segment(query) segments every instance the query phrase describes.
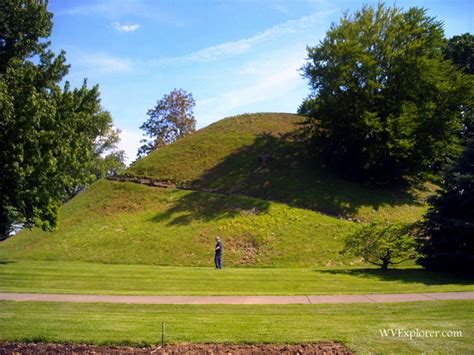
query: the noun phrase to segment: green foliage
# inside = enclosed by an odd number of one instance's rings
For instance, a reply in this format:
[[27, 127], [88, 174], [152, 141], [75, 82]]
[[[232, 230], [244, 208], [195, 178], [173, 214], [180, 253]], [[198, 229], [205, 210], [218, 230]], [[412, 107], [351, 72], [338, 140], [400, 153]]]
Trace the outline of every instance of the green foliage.
[[454, 271], [473, 275], [474, 255], [474, 138], [470, 138], [464, 152], [456, 163], [445, 173], [445, 189], [439, 193], [432, 201], [432, 206], [426, 215], [422, 228], [422, 243], [421, 252], [424, 256], [419, 260], [420, 264], [429, 269], [435, 270]]
[[303, 70], [313, 89], [312, 95], [300, 108], [299, 112], [308, 116], [309, 130], [314, 139], [314, 146], [328, 163], [342, 171], [346, 176], [380, 183], [412, 176], [435, 169], [460, 152], [459, 134], [463, 123], [463, 105], [468, 105], [472, 99], [472, 80], [458, 71], [450, 61], [443, 60], [443, 35], [442, 24], [427, 15], [425, 9], [411, 8], [405, 12], [395, 7], [385, 7], [382, 3], [375, 7], [367, 6], [351, 15], [346, 14], [338, 24], [333, 24], [322, 42], [318, 46], [308, 48], [309, 59]]
[[450, 60], [460, 68], [467, 74], [474, 74], [474, 37], [471, 33], [467, 33], [458, 36], [454, 36], [447, 41], [444, 51], [445, 58]]
[[[445, 58], [452, 61], [457, 66], [467, 74], [474, 75], [474, 36], [468, 33], [466, 33], [460, 36], [455, 36], [448, 40], [444, 49], [444, 54]], [[471, 100], [469, 104], [462, 107], [464, 123], [462, 135], [464, 139], [474, 136], [474, 104]]]
[[[97, 180], [110, 176], [114, 176], [124, 170], [126, 166], [124, 162], [125, 158], [125, 152], [118, 149], [117, 145], [120, 141], [120, 130], [114, 128], [110, 119], [106, 127], [105, 126], [100, 136], [96, 137], [94, 151], [95, 159], [94, 161], [95, 165], [92, 170]], [[108, 112], [102, 112], [103, 115], [108, 115]]]
[[61, 89], [58, 84], [66, 76], [68, 69], [63, 51], [57, 57], [48, 48], [49, 43], [41, 40], [51, 34], [52, 17], [43, 1], [1, 1], [0, 50], [0, 139], [2, 143], [0, 157], [0, 239], [7, 238], [16, 223], [27, 227], [40, 226], [44, 229], [55, 229], [57, 222], [56, 217], [60, 203], [94, 180], [93, 170], [98, 158], [95, 153], [96, 139], [107, 133], [111, 126], [111, 116], [100, 108], [99, 87], [87, 88], [85, 81], [81, 88], [71, 90], [68, 83]]
[[52, 14], [46, 11], [45, 1], [29, 0], [24, 1], [14, 0], [2, 0], [0, 3], [0, 73], [4, 75], [11, 60], [15, 60], [23, 58], [28, 58], [44, 52], [50, 43], [47, 42], [40, 42], [39, 39], [50, 37], [52, 28]]
[[385, 271], [390, 264], [399, 264], [417, 257], [416, 249], [417, 245], [415, 238], [410, 235], [410, 227], [402, 224], [396, 224], [384, 225], [373, 223], [362, 228], [345, 240], [345, 246], [341, 253], [361, 257], [367, 262], [379, 266]]
[[196, 120], [193, 115], [193, 108], [195, 104], [192, 94], [181, 89], [179, 90], [175, 89], [168, 94], [164, 96], [163, 99], [159, 100], [155, 108], [151, 109], [147, 113], [150, 117], [141, 127], [152, 140], [142, 140], [143, 146], [139, 148], [138, 155], [140, 157], [148, 154], [152, 151], [171, 143], [178, 139], [183, 137], [195, 131]]
[[317, 165], [308, 153], [306, 143], [300, 136], [301, 123], [305, 117], [292, 114], [276, 113], [255, 113], [226, 118], [162, 148], [137, 161], [122, 174], [126, 175], [151, 178], [193, 188], [245, 195], [267, 200], [280, 201], [293, 206], [305, 208], [344, 218], [353, 218], [370, 222], [374, 220], [414, 222], [422, 217], [427, 207], [424, 200], [434, 189], [434, 185], [426, 184], [416, 189], [409, 189], [404, 186], [369, 187], [343, 179], [332, 173], [321, 164]]

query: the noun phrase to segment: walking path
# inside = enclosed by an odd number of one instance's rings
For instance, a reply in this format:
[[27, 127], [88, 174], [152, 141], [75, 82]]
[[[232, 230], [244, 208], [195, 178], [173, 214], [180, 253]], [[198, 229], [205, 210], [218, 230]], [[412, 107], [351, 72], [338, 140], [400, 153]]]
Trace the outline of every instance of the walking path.
[[107, 303], [142, 304], [231, 304], [235, 305], [250, 304], [323, 304], [350, 303], [372, 303], [395, 302], [429, 301], [444, 300], [463, 300], [474, 299], [474, 291], [464, 292], [428, 293], [418, 294], [378, 294], [356, 295], [331, 295], [309, 296], [127, 296], [105, 295], [83, 295], [61, 294], [42, 294], [20, 293], [0, 293], [0, 300], [17, 301], [43, 301], [66, 302]]

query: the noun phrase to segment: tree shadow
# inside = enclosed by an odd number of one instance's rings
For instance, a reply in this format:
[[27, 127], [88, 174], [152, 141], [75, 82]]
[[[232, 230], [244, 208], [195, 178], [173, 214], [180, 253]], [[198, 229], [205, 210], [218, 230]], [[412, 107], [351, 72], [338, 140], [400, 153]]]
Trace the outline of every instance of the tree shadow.
[[385, 271], [380, 269], [360, 268], [361, 269], [329, 270], [316, 270], [318, 272], [336, 275], [345, 275], [368, 279], [372, 279], [382, 281], [390, 281], [410, 283], [420, 283], [428, 286], [437, 285], [453, 284], [460, 285], [471, 285], [474, 281], [474, 279], [470, 279], [463, 275], [424, 270], [419, 268], [399, 269], [389, 269]]
[[238, 196], [231, 198], [226, 194], [202, 192], [200, 191], [193, 191], [185, 194], [173, 203], [173, 205], [164, 212], [159, 213], [150, 220], [156, 222], [162, 222], [167, 221], [169, 225], [186, 225], [195, 220], [210, 221], [234, 217], [238, 215], [246, 215], [267, 213], [269, 206], [269, 202], [255, 199], [243, 196]]
[[269, 133], [259, 134], [253, 143], [242, 148], [227, 157], [217, 165], [192, 182], [191, 186], [196, 189], [205, 188], [228, 193], [233, 193], [282, 202], [297, 207], [305, 208], [344, 218], [354, 217], [361, 206], [367, 206], [375, 210], [388, 205], [420, 205], [408, 186], [399, 185], [380, 188], [366, 186], [340, 178], [337, 174], [333, 173], [307, 151], [308, 145], [304, 138], [298, 131], [277, 136]]

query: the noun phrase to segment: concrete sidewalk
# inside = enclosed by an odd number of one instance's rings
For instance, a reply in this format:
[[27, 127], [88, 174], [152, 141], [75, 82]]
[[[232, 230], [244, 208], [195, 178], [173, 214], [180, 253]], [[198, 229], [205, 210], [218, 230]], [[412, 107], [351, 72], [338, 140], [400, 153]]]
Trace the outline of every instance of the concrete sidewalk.
[[197, 305], [206, 304], [253, 305], [276, 304], [326, 304], [349, 303], [372, 303], [395, 302], [430, 301], [443, 300], [463, 300], [474, 299], [474, 291], [467, 292], [426, 293], [420, 294], [378, 294], [356, 295], [331, 295], [309, 296], [126, 296], [104, 295], [83, 295], [61, 294], [42, 294], [20, 293], [0, 293], [0, 300], [17, 301], [41, 301], [64, 302], [107, 303], [138, 304], [193, 304]]

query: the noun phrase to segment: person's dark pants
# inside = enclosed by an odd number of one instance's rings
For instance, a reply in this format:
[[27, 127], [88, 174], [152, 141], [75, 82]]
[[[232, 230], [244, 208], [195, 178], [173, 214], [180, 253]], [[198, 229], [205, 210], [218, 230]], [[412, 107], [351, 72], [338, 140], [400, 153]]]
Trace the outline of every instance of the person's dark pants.
[[220, 254], [216, 254], [214, 259], [215, 263], [216, 270], [217, 269], [222, 269], [221, 259], [222, 255]]

